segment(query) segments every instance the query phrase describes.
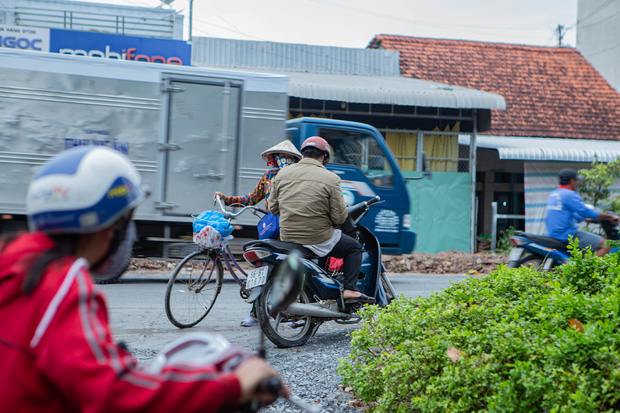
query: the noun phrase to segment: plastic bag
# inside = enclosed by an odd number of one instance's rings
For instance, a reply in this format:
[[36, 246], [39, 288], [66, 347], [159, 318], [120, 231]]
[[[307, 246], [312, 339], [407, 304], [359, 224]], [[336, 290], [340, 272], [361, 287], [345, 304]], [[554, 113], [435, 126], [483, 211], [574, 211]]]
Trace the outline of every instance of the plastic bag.
[[229, 223], [219, 211], [205, 211], [194, 217], [193, 228], [193, 242], [198, 245], [204, 248], [225, 248], [227, 245], [229, 240], [233, 238], [231, 234], [233, 230], [233, 226]]
[[203, 211], [203, 212], [194, 217], [193, 226], [193, 233], [199, 233], [204, 227], [209, 226], [213, 228], [218, 231], [221, 235], [223, 237], [229, 236], [233, 231], [233, 225], [229, 224], [228, 222], [220, 212], [216, 211]]
[[280, 234], [279, 215], [274, 215], [268, 212], [259, 222], [257, 226], [258, 231], [259, 239], [273, 239], [277, 240]]
[[228, 241], [233, 238], [231, 235], [224, 237], [217, 230], [210, 226], [205, 226], [197, 233], [193, 233], [193, 242], [198, 245], [202, 247], [211, 249], [216, 248], [224, 248], [228, 245]]

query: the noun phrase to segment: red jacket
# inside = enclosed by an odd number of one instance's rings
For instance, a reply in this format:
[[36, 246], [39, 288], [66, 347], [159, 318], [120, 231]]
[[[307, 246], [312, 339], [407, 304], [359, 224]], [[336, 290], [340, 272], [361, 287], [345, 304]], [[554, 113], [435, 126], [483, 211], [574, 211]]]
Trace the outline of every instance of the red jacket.
[[39, 412], [142, 412], [214, 412], [234, 403], [240, 395], [240, 384], [234, 375], [220, 374], [211, 367], [190, 370], [168, 369], [157, 375], [145, 373], [128, 352], [115, 343], [110, 332], [105, 300], [92, 282], [84, 259], [66, 258], [49, 265], [40, 283], [30, 295], [22, 294], [21, 287], [27, 268], [40, 253], [53, 247], [53, 240], [40, 233], [23, 234], [0, 253], [0, 390], [0, 411]]

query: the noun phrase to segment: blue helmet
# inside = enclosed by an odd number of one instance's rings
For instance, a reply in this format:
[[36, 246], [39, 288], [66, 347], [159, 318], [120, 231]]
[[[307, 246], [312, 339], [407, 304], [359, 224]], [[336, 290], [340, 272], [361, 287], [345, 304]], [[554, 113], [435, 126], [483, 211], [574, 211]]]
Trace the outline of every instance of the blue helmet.
[[141, 177], [128, 159], [120, 153], [109, 148], [98, 146], [83, 146], [69, 149], [48, 160], [37, 172], [29, 185], [26, 204], [30, 230], [53, 234], [72, 233], [93, 233], [110, 226], [145, 199], [146, 195], [141, 185]]

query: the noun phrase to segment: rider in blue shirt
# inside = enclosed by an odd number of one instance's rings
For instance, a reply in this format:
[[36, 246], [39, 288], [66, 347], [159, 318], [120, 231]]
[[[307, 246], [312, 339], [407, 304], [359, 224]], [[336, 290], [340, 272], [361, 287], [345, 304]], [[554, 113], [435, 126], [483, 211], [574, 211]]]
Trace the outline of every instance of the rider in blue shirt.
[[620, 217], [615, 215], [597, 211], [588, 207], [576, 191], [579, 181], [584, 180], [574, 169], [566, 168], [559, 172], [559, 187], [550, 194], [547, 201], [547, 207], [546, 224], [549, 237], [568, 243], [570, 235], [578, 240], [578, 247], [582, 249], [591, 248], [599, 256], [603, 256], [609, 252], [610, 247], [605, 245], [605, 239], [595, 234], [578, 230], [578, 224], [584, 220], [611, 220], [614, 225], [618, 224]]

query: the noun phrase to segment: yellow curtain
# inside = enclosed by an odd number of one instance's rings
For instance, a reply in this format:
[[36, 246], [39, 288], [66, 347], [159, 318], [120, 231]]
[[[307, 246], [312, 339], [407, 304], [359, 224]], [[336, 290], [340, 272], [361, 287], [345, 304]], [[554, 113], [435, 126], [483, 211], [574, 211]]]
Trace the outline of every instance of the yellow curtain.
[[[424, 144], [423, 149], [429, 159], [429, 166], [433, 171], [442, 172], [458, 172], [458, 157], [459, 153], [458, 142], [458, 136], [454, 135], [427, 135], [424, 136]], [[401, 169], [405, 171], [416, 171], [417, 140], [417, 134], [413, 133], [386, 132], [386, 142], [394, 154]], [[457, 122], [453, 128], [446, 126], [443, 132], [459, 132], [461, 125]], [[441, 131], [438, 127], [434, 131]]]
[[[432, 170], [438, 172], [458, 172], [458, 158], [459, 152], [457, 135], [424, 135], [424, 150], [429, 160], [429, 165]], [[458, 121], [452, 129], [447, 125], [443, 132], [458, 132], [460, 128]], [[440, 128], [435, 128], [434, 131], [440, 131]], [[440, 159], [432, 159], [434, 158], [442, 158]]]
[[417, 134], [390, 132], [386, 132], [386, 142], [395, 156], [402, 171], [416, 171], [416, 166], [417, 138]]

